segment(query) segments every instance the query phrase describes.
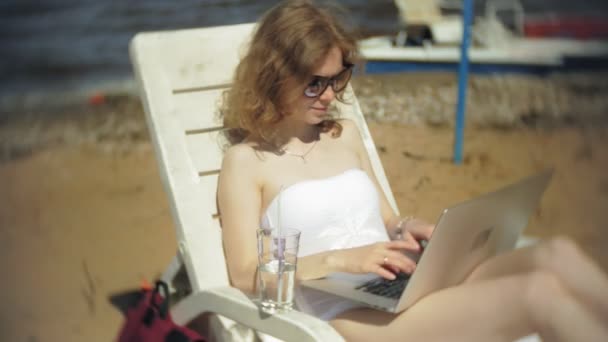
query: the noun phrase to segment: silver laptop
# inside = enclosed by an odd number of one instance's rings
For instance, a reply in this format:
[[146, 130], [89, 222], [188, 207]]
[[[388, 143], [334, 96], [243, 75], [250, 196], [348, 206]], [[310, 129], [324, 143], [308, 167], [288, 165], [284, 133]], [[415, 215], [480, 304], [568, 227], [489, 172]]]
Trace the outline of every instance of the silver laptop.
[[522, 180], [499, 190], [473, 199], [444, 210], [437, 223], [434, 232], [418, 262], [415, 272], [411, 275], [399, 274], [395, 280], [386, 280], [374, 274], [361, 275], [336, 273], [322, 279], [303, 281], [302, 286], [330, 293], [353, 300], [384, 311], [395, 312], [403, 311], [428, 294], [461, 283], [472, 270], [483, 261], [500, 253], [514, 248], [522, 231], [526, 226], [531, 215], [536, 209], [554, 172], [550, 170]]

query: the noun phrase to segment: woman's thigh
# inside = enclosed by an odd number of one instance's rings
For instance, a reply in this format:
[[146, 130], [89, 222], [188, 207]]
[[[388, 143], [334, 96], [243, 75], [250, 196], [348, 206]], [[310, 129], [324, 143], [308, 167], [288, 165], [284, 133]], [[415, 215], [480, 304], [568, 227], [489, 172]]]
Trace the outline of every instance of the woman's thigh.
[[510, 341], [533, 332], [533, 325], [526, 308], [526, 291], [529, 275], [520, 274], [477, 282], [467, 283], [428, 295], [406, 311], [396, 315], [369, 309], [358, 309], [345, 312], [331, 321], [332, 326], [349, 341], [364, 340], [399, 340], [444, 341], [448, 339], [452, 341]]
[[555, 237], [530, 247], [518, 249], [501, 254], [484, 262], [473, 271], [465, 281], [467, 283], [482, 281], [505, 276], [539, 271], [549, 273], [554, 276], [579, 299], [583, 301], [603, 317], [608, 317], [608, 296], [605, 295], [608, 288], [608, 275], [600, 268], [598, 264], [582, 251], [571, 239], [563, 237]]
[[491, 258], [478, 265], [464, 282], [470, 282], [481, 281], [501, 277], [531, 272], [539, 269], [538, 259], [538, 255], [541, 249], [545, 248], [544, 243], [512, 250], [498, 255]]

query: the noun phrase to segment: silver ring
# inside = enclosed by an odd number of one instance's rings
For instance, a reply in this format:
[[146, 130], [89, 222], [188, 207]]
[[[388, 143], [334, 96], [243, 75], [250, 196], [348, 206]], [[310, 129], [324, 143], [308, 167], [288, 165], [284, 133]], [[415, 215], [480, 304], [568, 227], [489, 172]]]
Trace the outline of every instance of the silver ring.
[[388, 257], [385, 256], [383, 260], [383, 264], [388, 264]]

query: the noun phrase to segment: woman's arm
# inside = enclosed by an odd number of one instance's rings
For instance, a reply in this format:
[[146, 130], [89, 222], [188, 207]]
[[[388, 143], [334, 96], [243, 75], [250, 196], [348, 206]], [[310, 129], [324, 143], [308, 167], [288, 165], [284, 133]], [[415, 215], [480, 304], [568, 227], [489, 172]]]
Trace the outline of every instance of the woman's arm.
[[345, 249], [333, 250], [299, 258], [297, 272], [297, 279], [302, 280], [315, 279], [324, 277], [333, 272], [360, 273], [375, 273], [387, 279], [395, 279], [394, 273], [399, 272], [412, 273], [417, 265], [409, 258], [404, 255], [402, 251], [419, 252], [419, 245], [413, 241], [395, 240], [397, 241], [379, 242], [359, 247]]
[[261, 184], [258, 179], [256, 166], [258, 162], [255, 152], [250, 146], [242, 144], [231, 147], [226, 151], [218, 181], [218, 202], [222, 226], [223, 245], [231, 283], [235, 287], [247, 292], [254, 292], [256, 283], [257, 257], [256, 231], [259, 227], [259, 217], [261, 209]]

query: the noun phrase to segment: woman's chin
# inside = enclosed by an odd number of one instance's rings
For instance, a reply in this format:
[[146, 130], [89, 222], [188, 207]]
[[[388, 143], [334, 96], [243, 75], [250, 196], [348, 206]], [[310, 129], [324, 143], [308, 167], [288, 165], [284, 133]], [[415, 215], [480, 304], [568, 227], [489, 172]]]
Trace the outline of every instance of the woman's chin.
[[316, 125], [321, 123], [326, 119], [328, 118], [327, 115], [322, 115], [324, 116], [317, 116], [308, 120], [307, 119], [308, 124], [312, 125]]
[[327, 111], [313, 110], [310, 114], [307, 121], [311, 124], [318, 124], [322, 122], [328, 118], [328, 114]]

